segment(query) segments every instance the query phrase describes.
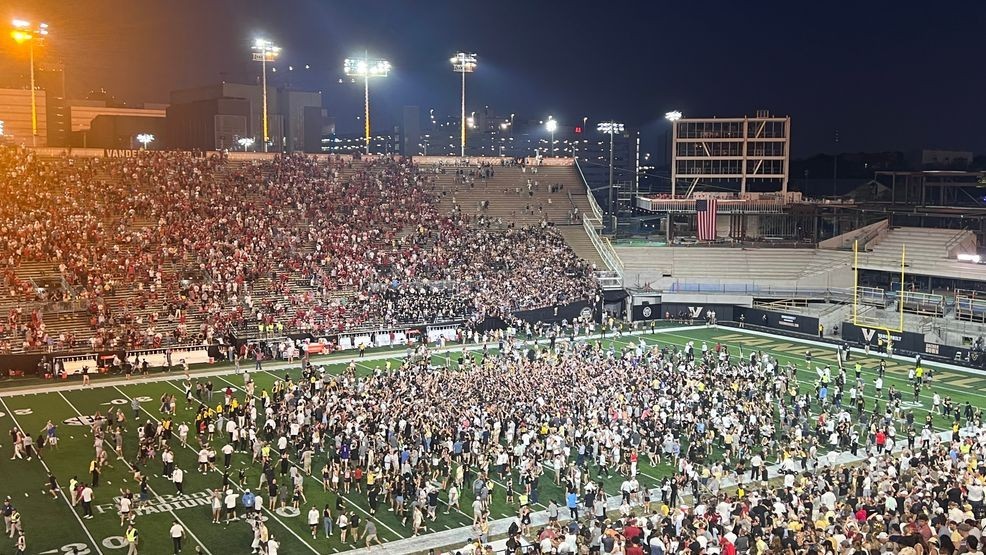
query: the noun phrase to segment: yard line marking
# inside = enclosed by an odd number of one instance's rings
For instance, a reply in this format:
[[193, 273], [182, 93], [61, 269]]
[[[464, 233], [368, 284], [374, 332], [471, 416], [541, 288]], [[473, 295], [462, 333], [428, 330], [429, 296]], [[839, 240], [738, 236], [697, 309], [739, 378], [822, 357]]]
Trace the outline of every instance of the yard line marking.
[[[92, 546], [99, 555], [103, 555], [98, 543], [94, 538], [77, 512], [65, 494], [62, 488], [59, 486], [59, 492], [62, 498], [83, 529], [90, 541]], [[11, 417], [15, 425], [18, 429], [23, 430], [16, 418], [15, 414], [8, 407], [2, 397], [0, 397], [0, 403], [3, 407], [5, 412]], [[41, 455], [39, 454], [38, 459], [41, 462], [47, 473], [51, 474], [51, 471]]]
[[[309, 543], [298, 535], [295, 531], [284, 523], [276, 514], [265, 507], [263, 510], [275, 520], [278, 522], [291, 534], [314, 553], [319, 554], [319, 551]], [[142, 405], [140, 409], [157, 422], [162, 422]], [[119, 393], [129, 400], [133, 399], [117, 386], [113, 386]], [[241, 492], [246, 491], [234, 482], [230, 482], [234, 487]], [[185, 444], [186, 448], [194, 452], [196, 451], [190, 446]], [[174, 385], [172, 382], [168, 381], [167, 383]]]
[[[177, 516], [173, 510], [169, 509], [168, 513], [180, 524], [208, 555], [212, 555], [211, 551], [208, 548], [182, 520]], [[60, 390], [58, 394], [72, 409], [80, 418], [84, 416], [72, 402], [67, 399]], [[119, 459], [133, 472], [134, 468], [124, 456]], [[148, 484], [148, 490], [155, 496], [160, 498], [160, 496]], [[106, 484], [110, 484], [109, 480]]]
[[[374, 516], [369, 513], [344, 494], [336, 493], [340, 496], [348, 500], [351, 505], [369, 518], [373, 520], [402, 539], [406, 539], [406, 536], [395, 530]], [[305, 475], [303, 471], [302, 473], [304, 476], [322, 486], [322, 481], [310, 475]], [[289, 459], [290, 464], [300, 469], [302, 468], [299, 464]], [[282, 379], [267, 371], [260, 371], [269, 374], [279, 380]], [[221, 376], [218, 377], [228, 383], [232, 383]], [[172, 382], [170, 382], [174, 387], [178, 386]]]

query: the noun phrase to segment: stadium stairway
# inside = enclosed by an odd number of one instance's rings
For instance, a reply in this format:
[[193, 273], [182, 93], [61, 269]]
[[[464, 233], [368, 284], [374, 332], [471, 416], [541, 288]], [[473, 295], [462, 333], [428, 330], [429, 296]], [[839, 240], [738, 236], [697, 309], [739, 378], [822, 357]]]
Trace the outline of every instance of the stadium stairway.
[[584, 229], [583, 225], [579, 224], [571, 225], [558, 225], [556, 228], [560, 234], [579, 257], [593, 264], [594, 268], [598, 270], [606, 270], [606, 265], [601, 256]]
[[[528, 226], [547, 222], [555, 225], [562, 236], [580, 257], [595, 265], [596, 269], [606, 269], [606, 265], [582, 225], [582, 217], [593, 212], [585, 185], [575, 166], [543, 166], [535, 168], [524, 168], [517, 166], [492, 167], [493, 177], [468, 176], [468, 172], [477, 168], [463, 168], [467, 175], [460, 176], [454, 167], [444, 167], [444, 173], [436, 173], [434, 167], [422, 166], [422, 172], [439, 196], [439, 210], [447, 213], [458, 211], [474, 220], [481, 217], [503, 225]], [[558, 186], [552, 193], [551, 186]]]

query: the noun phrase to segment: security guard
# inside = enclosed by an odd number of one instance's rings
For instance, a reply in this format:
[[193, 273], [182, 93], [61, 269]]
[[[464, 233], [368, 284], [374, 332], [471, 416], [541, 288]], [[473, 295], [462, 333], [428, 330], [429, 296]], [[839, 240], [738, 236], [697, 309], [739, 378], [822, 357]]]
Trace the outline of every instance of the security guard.
[[138, 551], [137, 549], [138, 541], [138, 532], [133, 523], [129, 524], [125, 534], [125, 538], [128, 546], [128, 550], [127, 555], [137, 555]]

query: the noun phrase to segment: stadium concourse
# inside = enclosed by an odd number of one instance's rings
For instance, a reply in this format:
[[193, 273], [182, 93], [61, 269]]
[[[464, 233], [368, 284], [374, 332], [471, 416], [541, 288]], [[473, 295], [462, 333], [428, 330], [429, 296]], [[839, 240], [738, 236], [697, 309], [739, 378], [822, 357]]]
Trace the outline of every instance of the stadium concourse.
[[983, 519], [983, 378], [896, 358], [855, 353], [840, 368], [831, 347], [742, 330], [708, 327], [670, 328], [572, 338], [563, 330], [550, 330], [537, 345], [518, 337], [418, 349], [410, 354], [395, 351], [313, 360], [311, 366], [281, 363], [238, 374], [233, 367], [148, 376], [137, 381], [103, 377], [84, 389], [74, 383], [1, 394], [2, 425], [36, 436], [16, 435], [7, 446], [12, 459], [0, 458], [4, 484], [6, 522], [16, 538], [22, 529], [38, 553], [110, 553], [128, 548], [126, 535], [136, 529], [140, 553], [172, 553], [172, 531], [181, 535], [184, 552], [332, 553], [356, 548], [390, 553], [435, 552], [488, 553], [487, 546], [555, 553], [863, 553], [978, 553]]

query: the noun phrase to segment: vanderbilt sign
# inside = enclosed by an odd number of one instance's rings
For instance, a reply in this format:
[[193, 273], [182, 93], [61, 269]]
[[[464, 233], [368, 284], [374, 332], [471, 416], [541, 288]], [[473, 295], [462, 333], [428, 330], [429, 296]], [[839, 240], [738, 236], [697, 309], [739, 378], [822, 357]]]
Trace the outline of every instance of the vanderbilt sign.
[[889, 332], [876, 328], [859, 326], [849, 322], [844, 322], [842, 326], [842, 335], [845, 340], [859, 344], [878, 345], [881, 341], [886, 342], [888, 337], [897, 351], [924, 352], [925, 348], [924, 334], [906, 331], [900, 332]]
[[[860, 330], [862, 334], [864, 341], [871, 344], [877, 343], [881, 340], [886, 341], [888, 337], [888, 334], [884, 332], [879, 332], [878, 329], [861, 327]], [[895, 343], [901, 341], [901, 335], [895, 335], [891, 333], [889, 336], [890, 340]]]

